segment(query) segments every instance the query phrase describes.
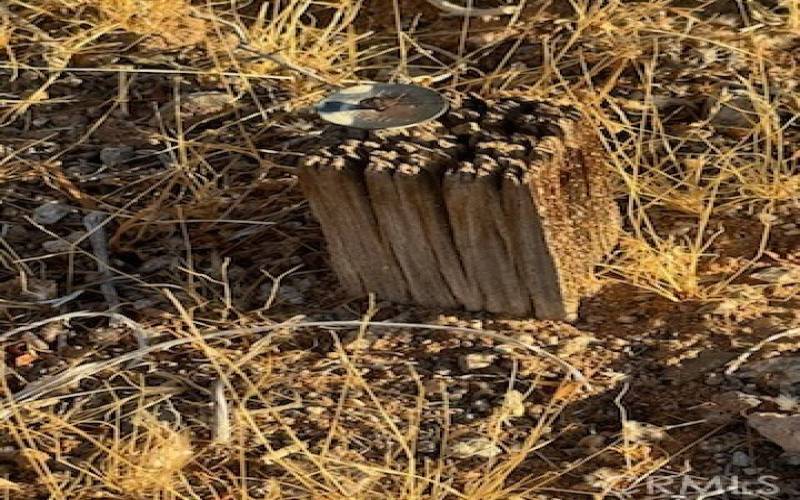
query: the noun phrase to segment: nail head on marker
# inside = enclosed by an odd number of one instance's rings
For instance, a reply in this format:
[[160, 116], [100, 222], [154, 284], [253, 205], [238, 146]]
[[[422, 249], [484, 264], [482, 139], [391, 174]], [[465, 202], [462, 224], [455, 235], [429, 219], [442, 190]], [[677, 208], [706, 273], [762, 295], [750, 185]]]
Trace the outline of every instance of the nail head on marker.
[[434, 119], [442, 115], [448, 108], [447, 102], [441, 94], [428, 88], [404, 84], [362, 84], [342, 89], [326, 97], [315, 106], [321, 118], [331, 123], [348, 127], [371, 130], [404, 128], [420, 124]]

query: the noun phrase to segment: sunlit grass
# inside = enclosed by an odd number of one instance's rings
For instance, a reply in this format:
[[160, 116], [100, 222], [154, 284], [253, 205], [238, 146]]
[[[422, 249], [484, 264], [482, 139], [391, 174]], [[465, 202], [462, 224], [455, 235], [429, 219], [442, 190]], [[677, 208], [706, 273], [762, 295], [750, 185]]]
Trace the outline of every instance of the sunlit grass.
[[[163, 324], [150, 326], [171, 337], [197, 338], [201, 330], [273, 321], [270, 302], [255, 314], [239, 309], [231, 301], [232, 289], [245, 296], [263, 283], [264, 277], [230, 275], [225, 255], [214, 270], [193, 268], [193, 242], [186, 235], [186, 220], [221, 220], [259, 185], [249, 177], [242, 187], [230, 165], [212, 163], [218, 156], [244, 157], [272, 167], [273, 158], [244, 125], [261, 120], [264, 130], [273, 124], [272, 108], [299, 109], [336, 85], [384, 76], [425, 82], [447, 90], [554, 96], [578, 102], [602, 135], [609, 157], [607, 166], [625, 213], [626, 235], [602, 269], [606, 279], [640, 288], [674, 301], [721, 301], [736, 291], [733, 284], [764, 252], [775, 216], [783, 205], [797, 204], [800, 181], [794, 131], [800, 119], [800, 100], [772, 91], [785, 41], [800, 24], [800, 2], [787, 0], [774, 33], [719, 28], [693, 9], [672, 7], [669, 1], [627, 3], [572, 0], [574, 13], [554, 21], [535, 9], [526, 10], [517, 28], [498, 27], [498, 39], [513, 39], [534, 25], [560, 34], [533, 38], [543, 47], [543, 65], [513, 64], [533, 49], [523, 44], [512, 45], [499, 68], [477, 71], [464, 35], [483, 21], [455, 22], [447, 34], [425, 24], [401, 2], [381, 2], [388, 19], [401, 14], [403, 34], [367, 32], [363, 2], [291, 0], [247, 4], [177, 0], [10, 0], [8, 9], [0, 8], [0, 66], [15, 83], [24, 72], [39, 77], [17, 94], [1, 95], [0, 123], [17, 125], [39, 107], [52, 102], [49, 91], [62, 75], [121, 75], [119, 93], [107, 98], [113, 107], [98, 123], [117, 111], [133, 76], [154, 74], [169, 75], [171, 98], [185, 99], [192, 77], [212, 82], [234, 99], [252, 98], [259, 112], [237, 117], [213, 133], [236, 130], [236, 139], [190, 135], [175, 112], [163, 115], [154, 139], [172, 161], [159, 174], [117, 187], [112, 196], [136, 188], [136, 195], [118, 207], [110, 195], [100, 202], [120, 219], [113, 241], [132, 251], [156, 224], [177, 221], [171, 238], [180, 240], [182, 261], [167, 286], [133, 280], [139, 291], [175, 298]], [[202, 357], [223, 388], [230, 428], [220, 437], [214, 420], [197, 417], [215, 403], [212, 387], [194, 387], [178, 374], [162, 387], [128, 383], [94, 392], [68, 391], [60, 398], [20, 403], [0, 428], [20, 451], [19, 468], [38, 478], [42, 491], [56, 498], [78, 498], [91, 492], [140, 498], [458, 498], [475, 500], [546, 497], [561, 477], [582, 465], [545, 464], [537, 453], [549, 446], [548, 431], [566, 406], [584, 396], [566, 376], [547, 405], [551, 410], [517, 448], [490, 459], [460, 459], [447, 451], [451, 428], [445, 405], [436, 423], [444, 434], [441, 454], [421, 460], [417, 455], [424, 406], [432, 404], [421, 383], [403, 399], [373, 391], [361, 371], [371, 366], [337, 345], [329, 373], [295, 373], [306, 353], [278, 354], [255, 342], [234, 348], [198, 341], [184, 356]], [[734, 76], [739, 98], [710, 84], [700, 95], [680, 96], [693, 111], [682, 128], [671, 123], [673, 109], [660, 107], [670, 82], [659, 81], [659, 64], [689, 56], [699, 58], [729, 57], [746, 61], [746, 71]], [[596, 488], [609, 494], [625, 488], [670, 459], [645, 439], [633, 439], [622, 429], [604, 450], [625, 463], [595, 476]], [[710, 272], [719, 257], [713, 248], [722, 231], [715, 218], [737, 210], [762, 222], [761, 246], [736, 269]], [[299, 424], [282, 415], [286, 410], [315, 406], [319, 395], [296, 394], [286, 403], [287, 390], [307, 377], [342, 396], [324, 410], [337, 416], [322, 449], [311, 450]], [[2, 169], [43, 176], [46, 184], [60, 189], [58, 160], [47, 168], [16, 160], [16, 152], [3, 151]], [[272, 208], [289, 190], [267, 194], [252, 217], [266, 228], [303, 204]], [[381, 460], [366, 454], [372, 442], [340, 424], [345, 415], [362, 420], [363, 430], [392, 445]], [[492, 444], [510, 426], [508, 416], [498, 411], [476, 431]], [[734, 130], [713, 127], [714, 114], [729, 103], [747, 116]], [[24, 480], [0, 478], [0, 491], [11, 497], [27, 487]], [[273, 101], [254, 90], [263, 83], [285, 93]], [[680, 218], [687, 231], [658, 224], [657, 218]], [[548, 472], [534, 475], [525, 469], [533, 461]], [[261, 245], [268, 238], [262, 233], [246, 244]], [[69, 455], [80, 444], [81, 460]], [[182, 306], [172, 293], [185, 292]], [[688, 76], [676, 67], [676, 81]], [[181, 415], [179, 405], [196, 411]], [[16, 379], [7, 366], [3, 375]]]

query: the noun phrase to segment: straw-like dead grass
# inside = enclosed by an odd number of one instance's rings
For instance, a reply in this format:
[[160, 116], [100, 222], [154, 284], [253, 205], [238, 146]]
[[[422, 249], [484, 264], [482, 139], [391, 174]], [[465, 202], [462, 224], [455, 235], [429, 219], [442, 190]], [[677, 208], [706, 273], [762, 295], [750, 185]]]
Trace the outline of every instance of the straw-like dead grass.
[[[123, 299], [122, 310], [142, 324], [110, 329], [103, 319], [79, 317], [7, 339], [0, 444], [0, 491], [12, 499], [46, 494], [53, 498], [418, 498], [509, 499], [627, 495], [674, 456], [651, 435], [633, 434], [623, 414], [619, 428], [583, 455], [563, 454], [577, 421], [559, 421], [569, 407], [608, 389], [617, 378], [588, 361], [590, 389], [540, 352], [511, 349], [492, 384], [468, 391], [487, 391], [483, 414], [464, 407], [448, 391], [472, 376], [446, 364], [475, 347], [497, 348], [475, 332], [460, 344], [428, 332], [412, 335], [403, 328], [377, 340], [367, 323], [333, 331], [323, 325], [302, 336], [290, 325], [297, 317], [358, 319], [361, 312], [331, 292], [318, 234], [294, 185], [289, 163], [297, 137], [315, 131], [302, 109], [332, 86], [365, 79], [413, 80], [453, 92], [518, 93], [575, 100], [602, 133], [626, 218], [626, 237], [602, 269], [605, 280], [634, 286], [671, 301], [719, 302], [741, 294], [742, 280], [769, 250], [776, 228], [790, 224], [798, 209], [800, 145], [797, 56], [800, 3], [789, 0], [712, 13], [701, 2], [617, 1], [526, 2], [520, 13], [488, 20], [443, 18], [426, 2], [207, 2], [180, 0], [11, 0], [0, 8], [0, 125], [0, 175], [5, 185], [4, 216], [30, 232], [2, 232], [0, 262], [13, 298], [6, 292], [2, 320], [9, 329], [75, 310], [106, 308], [96, 291], [103, 280], [83, 226], [67, 217], [58, 227], [31, 213], [47, 199], [107, 213], [113, 282]], [[186, 344], [108, 365], [98, 364], [162, 339], [186, 339]], [[65, 378], [25, 399], [13, 397], [43, 378], [83, 367], [79, 377]], [[744, 247], [725, 238], [744, 222], [754, 227]], [[248, 332], [264, 324], [284, 332], [279, 343]], [[230, 338], [205, 338], [207, 333], [242, 328]], [[58, 293], [36, 292], [38, 281], [55, 284]], [[91, 152], [111, 147], [102, 163]], [[433, 317], [429, 323], [459, 324]]]

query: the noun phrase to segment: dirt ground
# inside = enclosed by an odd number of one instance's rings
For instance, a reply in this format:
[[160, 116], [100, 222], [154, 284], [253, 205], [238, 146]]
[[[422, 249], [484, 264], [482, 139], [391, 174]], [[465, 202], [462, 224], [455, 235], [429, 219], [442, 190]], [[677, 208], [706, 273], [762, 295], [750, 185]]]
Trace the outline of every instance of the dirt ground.
[[[11, 0], [0, 8], [0, 339], [4, 351], [0, 409], [0, 491], [7, 498], [358, 498], [525, 499], [800, 498], [800, 96], [800, 5], [796, 0], [527, 2], [518, 10], [509, 2], [476, 0], [473, 7], [511, 10], [467, 19], [426, 1], [306, 2], [294, 1], [225, 3], [149, 0]], [[598, 267], [599, 293], [586, 299], [574, 324], [404, 306], [342, 294], [327, 261], [325, 242], [292, 173], [304, 143], [325, 129], [308, 107], [336, 86], [364, 80], [415, 82], [458, 96], [470, 92], [567, 100], [579, 106], [603, 138], [626, 227], [620, 246]]]

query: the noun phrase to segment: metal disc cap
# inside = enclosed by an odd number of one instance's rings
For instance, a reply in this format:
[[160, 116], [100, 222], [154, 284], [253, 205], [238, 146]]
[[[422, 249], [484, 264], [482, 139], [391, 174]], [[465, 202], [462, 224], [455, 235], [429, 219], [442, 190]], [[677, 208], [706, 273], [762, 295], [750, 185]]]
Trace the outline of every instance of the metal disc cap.
[[437, 118], [447, 110], [447, 102], [443, 96], [435, 91], [420, 86], [401, 84], [365, 84], [342, 89], [321, 100], [316, 106], [317, 111], [322, 119], [334, 124], [361, 129], [393, 129], [409, 127]]

